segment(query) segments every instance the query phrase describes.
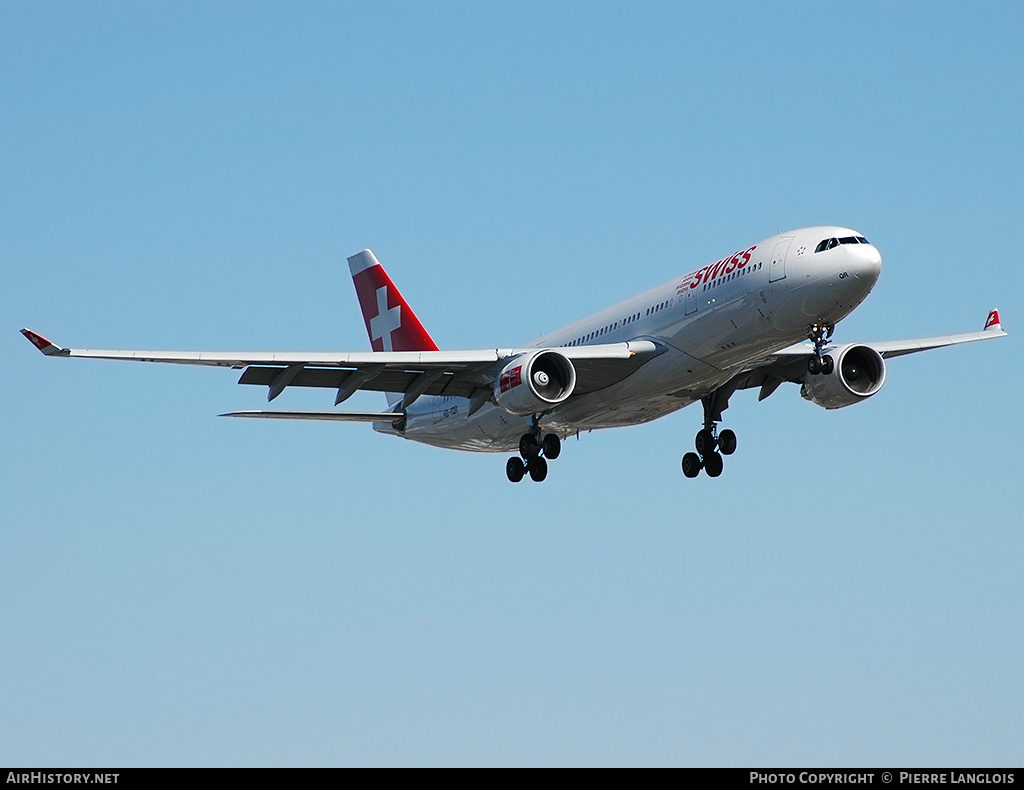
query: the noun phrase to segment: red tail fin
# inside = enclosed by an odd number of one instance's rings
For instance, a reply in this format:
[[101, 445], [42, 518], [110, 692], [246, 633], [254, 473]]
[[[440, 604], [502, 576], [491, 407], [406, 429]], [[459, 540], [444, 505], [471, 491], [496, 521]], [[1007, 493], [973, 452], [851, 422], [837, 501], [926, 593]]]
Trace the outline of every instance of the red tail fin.
[[356, 291], [373, 351], [432, 351], [438, 348], [371, 251], [364, 250], [348, 259]]

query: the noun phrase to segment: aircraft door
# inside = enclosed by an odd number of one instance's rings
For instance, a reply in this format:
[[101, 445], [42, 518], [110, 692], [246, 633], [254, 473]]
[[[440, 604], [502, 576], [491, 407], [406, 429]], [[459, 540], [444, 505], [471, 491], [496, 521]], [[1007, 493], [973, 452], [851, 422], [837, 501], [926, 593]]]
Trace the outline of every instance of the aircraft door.
[[685, 307], [685, 315], [690, 315], [697, 311], [697, 304], [696, 293], [694, 289], [690, 289], [688, 288], [686, 292], [684, 301]]
[[789, 238], [779, 241], [776, 245], [772, 257], [770, 267], [769, 282], [775, 282], [786, 277], [785, 265], [788, 252], [793, 239]]

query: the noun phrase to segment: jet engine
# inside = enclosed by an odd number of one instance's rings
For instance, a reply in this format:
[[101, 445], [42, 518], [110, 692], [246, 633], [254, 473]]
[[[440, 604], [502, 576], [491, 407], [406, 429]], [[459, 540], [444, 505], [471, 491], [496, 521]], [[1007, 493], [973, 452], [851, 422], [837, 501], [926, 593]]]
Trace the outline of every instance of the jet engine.
[[828, 409], [840, 408], [859, 402], [876, 393], [883, 386], [885, 375], [885, 366], [881, 355], [874, 349], [868, 346], [851, 344], [828, 350], [834, 361], [834, 367], [830, 374], [806, 375], [801, 390], [802, 397]]
[[497, 404], [510, 413], [523, 416], [545, 411], [567, 399], [571, 394], [576, 384], [576, 372], [570, 360], [561, 353], [551, 350], [543, 350], [516, 356], [508, 361], [501, 371], [494, 389], [494, 396]]

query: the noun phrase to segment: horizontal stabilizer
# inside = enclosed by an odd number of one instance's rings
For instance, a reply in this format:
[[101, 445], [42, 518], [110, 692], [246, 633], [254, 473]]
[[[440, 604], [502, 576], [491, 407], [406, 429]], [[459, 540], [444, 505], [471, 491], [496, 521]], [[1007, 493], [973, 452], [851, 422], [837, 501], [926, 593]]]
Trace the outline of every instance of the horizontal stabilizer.
[[244, 411], [222, 414], [218, 416], [275, 419], [293, 419], [346, 421], [393, 424], [404, 419], [404, 415], [400, 413], [386, 412], [382, 413], [370, 412], [323, 412], [301, 411]]

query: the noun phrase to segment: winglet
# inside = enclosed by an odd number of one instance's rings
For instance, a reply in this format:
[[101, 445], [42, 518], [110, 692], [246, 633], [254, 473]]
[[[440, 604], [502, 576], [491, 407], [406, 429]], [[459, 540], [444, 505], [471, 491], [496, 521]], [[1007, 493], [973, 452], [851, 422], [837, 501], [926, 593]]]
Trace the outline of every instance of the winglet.
[[69, 349], [65, 349], [55, 345], [50, 341], [38, 334], [26, 328], [19, 330], [26, 338], [44, 354], [49, 356], [60, 355], [67, 355], [70, 353]]
[[1001, 327], [998, 309], [993, 309], [989, 314], [984, 329], [986, 331], [1001, 331]]

